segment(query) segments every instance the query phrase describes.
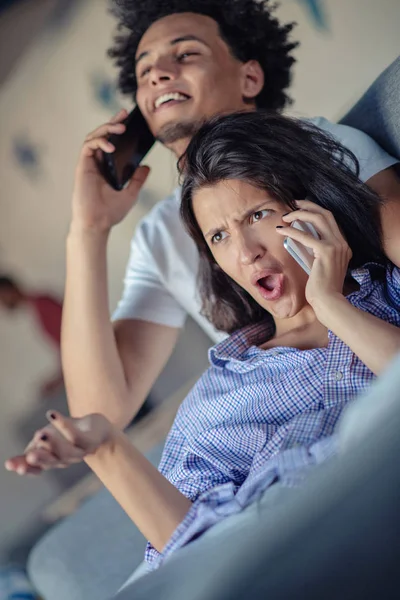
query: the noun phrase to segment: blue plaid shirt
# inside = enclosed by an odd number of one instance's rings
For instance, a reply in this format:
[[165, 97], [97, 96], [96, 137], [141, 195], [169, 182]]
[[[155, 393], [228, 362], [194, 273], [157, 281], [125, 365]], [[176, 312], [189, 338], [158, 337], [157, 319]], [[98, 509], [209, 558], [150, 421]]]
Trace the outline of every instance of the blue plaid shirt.
[[[227, 516], [240, 511], [262, 494], [265, 489], [278, 480], [290, 486], [299, 484], [310, 469], [335, 453], [335, 427], [345, 405], [370, 385], [375, 376], [358, 357], [330, 330], [328, 347], [301, 351], [291, 347], [276, 347], [265, 351], [257, 346], [272, 335], [271, 324], [265, 323], [244, 328], [209, 350], [210, 366], [181, 405], [167, 439], [159, 471], [183, 494], [193, 502], [187, 514], [175, 531], [161, 554], [148, 544], [145, 557], [152, 569], [158, 567], [166, 556]], [[347, 297], [354, 306], [400, 327], [400, 270], [390, 265], [386, 270], [376, 265], [370, 265], [353, 273], [361, 288]]]

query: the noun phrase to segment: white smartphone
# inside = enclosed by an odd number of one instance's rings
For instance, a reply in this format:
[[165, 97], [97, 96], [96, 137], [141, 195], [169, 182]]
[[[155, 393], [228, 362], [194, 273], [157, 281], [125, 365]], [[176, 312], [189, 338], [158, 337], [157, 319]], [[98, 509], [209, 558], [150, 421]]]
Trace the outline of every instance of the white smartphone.
[[[283, 243], [284, 247], [305, 271], [308, 275], [310, 274], [314, 258], [314, 254], [312, 249], [288, 237], [286, 237]], [[319, 236], [316, 230], [312, 224], [307, 222], [301, 222], [296, 220], [292, 222], [291, 226], [299, 230], [310, 234], [318, 240]]]

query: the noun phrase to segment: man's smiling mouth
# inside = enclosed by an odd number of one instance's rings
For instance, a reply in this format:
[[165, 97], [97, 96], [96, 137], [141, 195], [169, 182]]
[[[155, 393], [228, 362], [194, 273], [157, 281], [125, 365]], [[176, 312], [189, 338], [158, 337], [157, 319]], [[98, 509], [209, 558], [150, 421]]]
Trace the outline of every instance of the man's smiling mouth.
[[187, 95], [180, 92], [169, 92], [159, 96], [154, 102], [154, 111], [156, 111], [163, 107], [170, 106], [186, 101], [191, 98]]

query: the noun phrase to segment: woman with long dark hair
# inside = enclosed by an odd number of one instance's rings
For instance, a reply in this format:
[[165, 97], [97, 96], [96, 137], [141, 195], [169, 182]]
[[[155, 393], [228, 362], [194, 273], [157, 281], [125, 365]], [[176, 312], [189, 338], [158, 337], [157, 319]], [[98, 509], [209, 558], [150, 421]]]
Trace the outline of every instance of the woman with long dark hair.
[[[379, 375], [400, 349], [400, 273], [383, 254], [379, 217], [381, 200], [357, 178], [357, 164], [354, 156], [310, 124], [260, 112], [222, 116], [204, 125], [191, 142], [181, 162], [183, 181], [181, 216], [200, 253], [199, 286], [205, 313], [215, 326], [233, 335], [210, 350], [210, 367], [183, 402], [167, 440], [159, 473], [102, 414], [69, 419], [55, 412], [48, 416], [54, 428], [38, 432], [27, 452], [34, 454], [44, 448], [65, 462], [85, 459], [150, 541], [146, 555], [153, 568], [173, 552], [228, 516], [241, 511], [273, 487], [299, 485], [314, 468], [336, 453], [335, 428], [344, 407]], [[309, 254], [309, 273], [286, 250], [289, 244]]]

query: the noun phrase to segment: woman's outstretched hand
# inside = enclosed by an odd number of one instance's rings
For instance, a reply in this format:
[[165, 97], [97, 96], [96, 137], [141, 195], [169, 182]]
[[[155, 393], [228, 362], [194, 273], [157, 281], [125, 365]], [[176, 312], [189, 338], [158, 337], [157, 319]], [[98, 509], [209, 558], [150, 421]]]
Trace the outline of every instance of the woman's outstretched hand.
[[45, 470], [57, 468], [65, 468], [83, 460], [86, 455], [93, 454], [102, 446], [112, 441], [114, 432], [114, 428], [107, 418], [100, 414], [92, 414], [79, 418], [66, 417], [56, 411], [49, 411], [45, 414], [50, 424], [36, 432], [22, 455], [12, 457], [5, 462], [6, 469], [22, 475], [27, 474], [38, 474]]
[[307, 301], [314, 309], [318, 318], [326, 305], [336, 299], [343, 299], [343, 286], [352, 252], [342, 234], [332, 213], [308, 200], [296, 201], [299, 209], [289, 213], [282, 218], [289, 225], [296, 220], [311, 223], [319, 234], [319, 239], [314, 238], [311, 234], [303, 232], [293, 227], [285, 227], [276, 231], [280, 234], [289, 237], [312, 249], [314, 254], [314, 259], [305, 292]]

